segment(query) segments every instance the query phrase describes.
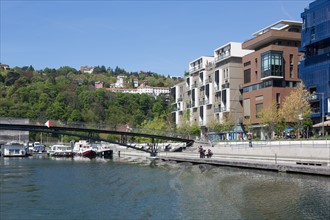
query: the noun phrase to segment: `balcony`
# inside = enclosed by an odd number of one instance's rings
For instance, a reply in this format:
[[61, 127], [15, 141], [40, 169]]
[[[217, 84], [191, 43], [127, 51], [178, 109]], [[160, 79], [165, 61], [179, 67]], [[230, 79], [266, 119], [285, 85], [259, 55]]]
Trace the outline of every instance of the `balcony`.
[[177, 99], [177, 102], [182, 102], [183, 100], [183, 98], [181, 97]]
[[317, 95], [312, 95], [311, 97], [310, 95], [309, 101], [312, 102], [319, 102], [320, 101]]
[[211, 83], [212, 81], [212, 79], [210, 78], [205, 80], [205, 85]]
[[222, 84], [222, 89], [225, 89], [230, 87], [230, 84], [228, 83], [224, 83], [226, 84]]
[[215, 57], [215, 62], [218, 62], [228, 57], [230, 57], [230, 53], [229, 52], [224, 54], [223, 54]]
[[192, 73], [196, 72], [197, 71], [202, 69], [203, 65], [201, 64], [199, 64], [189, 69], [189, 72]]
[[311, 110], [311, 114], [320, 114], [321, 112], [320, 113], [320, 108], [312, 108]]
[[209, 70], [208, 71], [213, 69], [214, 67], [214, 63], [212, 62], [208, 62], [210, 63], [207, 63], [205, 67], [207, 69], [205, 70]]

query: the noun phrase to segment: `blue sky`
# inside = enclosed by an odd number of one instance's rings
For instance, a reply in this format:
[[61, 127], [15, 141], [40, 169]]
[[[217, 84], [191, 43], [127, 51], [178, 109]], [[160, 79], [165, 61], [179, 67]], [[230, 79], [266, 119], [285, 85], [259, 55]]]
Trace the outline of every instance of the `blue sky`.
[[206, 1], [113, 1], [109, 0], [97, 1], [80, 1], [76, 0], [68, 1], [61, 0], [35, 1], [29, 1], [1, 0], [1, 45], [0, 62], [12, 66], [25, 66], [32, 65], [35, 69], [56, 68], [63, 66], [70, 66], [77, 69], [84, 65], [97, 66], [97, 65], [114, 68], [118, 66], [128, 71], [152, 71], [163, 75], [182, 76], [187, 69], [189, 62], [201, 56], [212, 55], [215, 49], [229, 42], [243, 42], [251, 38], [253, 33], [265, 27], [282, 19], [301, 21], [300, 15], [303, 11], [312, 1], [298, 0], [284, 1], [242, 1], [235, 0], [227, 1], [222, 0]]

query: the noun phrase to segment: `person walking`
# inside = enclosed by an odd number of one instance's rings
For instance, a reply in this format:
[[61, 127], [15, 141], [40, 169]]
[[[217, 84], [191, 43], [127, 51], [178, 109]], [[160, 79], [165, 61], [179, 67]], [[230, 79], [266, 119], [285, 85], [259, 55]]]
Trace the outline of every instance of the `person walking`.
[[213, 154], [213, 152], [209, 149], [208, 148], [207, 158], [211, 158]]

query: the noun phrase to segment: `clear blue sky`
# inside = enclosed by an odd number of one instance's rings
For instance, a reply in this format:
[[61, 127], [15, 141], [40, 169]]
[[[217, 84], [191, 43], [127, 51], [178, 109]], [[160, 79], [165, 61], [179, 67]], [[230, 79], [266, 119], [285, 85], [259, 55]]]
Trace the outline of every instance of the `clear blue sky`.
[[113, 1], [109, 0], [97, 1], [67, 1], [61, 0], [29, 1], [1, 0], [1, 52], [0, 62], [12, 66], [25, 66], [32, 65], [35, 69], [56, 68], [63, 66], [70, 66], [77, 69], [84, 65], [97, 66], [97, 65], [114, 68], [118, 66], [128, 71], [152, 71], [167, 76], [183, 76], [184, 71], [188, 69], [189, 62], [201, 56], [213, 54], [213, 50], [231, 41], [236, 42], [242, 42], [251, 38], [253, 33], [265, 27], [282, 19], [301, 21], [300, 15], [312, 0], [270, 1], [265, 0], [255, 1], [220, 0], [210, 1]]

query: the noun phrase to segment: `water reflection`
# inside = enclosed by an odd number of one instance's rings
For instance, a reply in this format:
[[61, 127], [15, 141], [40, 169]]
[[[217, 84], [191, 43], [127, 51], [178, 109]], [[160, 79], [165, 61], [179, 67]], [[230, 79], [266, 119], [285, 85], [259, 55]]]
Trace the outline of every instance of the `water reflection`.
[[135, 157], [107, 159], [97, 158], [93, 159], [83, 158], [45, 158], [17, 159], [9, 158], [0, 160], [1, 165], [0, 178], [1, 183], [0, 188], [1, 204], [0, 215], [1, 219], [129, 219], [327, 219], [329, 215], [330, 199], [329, 178], [325, 177], [271, 172], [258, 170], [249, 170], [227, 167], [217, 167], [209, 165], [194, 165], [190, 163], [179, 163], [168, 161], [161, 161]]

